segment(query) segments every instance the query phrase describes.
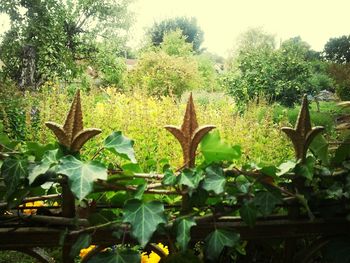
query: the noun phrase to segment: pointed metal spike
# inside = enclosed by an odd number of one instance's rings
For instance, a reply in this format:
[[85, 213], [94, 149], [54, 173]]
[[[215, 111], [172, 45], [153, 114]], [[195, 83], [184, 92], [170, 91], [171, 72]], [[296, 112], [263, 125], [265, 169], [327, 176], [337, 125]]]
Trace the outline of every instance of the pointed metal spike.
[[199, 127], [198, 126], [193, 98], [191, 93], [188, 100], [184, 117], [181, 127], [171, 126], [165, 126], [165, 128], [173, 134], [179, 142], [182, 148], [183, 152], [184, 166], [187, 167], [194, 167], [195, 163], [195, 157], [197, 148], [199, 143], [205, 134], [215, 127], [215, 126], [210, 125]]

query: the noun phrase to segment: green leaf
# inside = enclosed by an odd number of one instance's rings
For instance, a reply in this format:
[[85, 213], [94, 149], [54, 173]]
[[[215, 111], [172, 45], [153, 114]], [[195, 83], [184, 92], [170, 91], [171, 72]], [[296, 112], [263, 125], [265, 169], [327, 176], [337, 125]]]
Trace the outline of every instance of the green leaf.
[[240, 235], [232, 231], [221, 229], [217, 229], [211, 233], [205, 240], [206, 246], [206, 255], [208, 259], [213, 260], [213, 261], [218, 259], [221, 253], [225, 246], [228, 247], [233, 247], [238, 243], [240, 236]]
[[183, 252], [187, 250], [187, 246], [191, 238], [190, 233], [191, 227], [195, 226], [197, 224], [196, 223], [193, 218], [186, 218], [181, 220], [175, 224], [177, 236], [176, 239], [176, 241], [181, 251]]
[[6, 159], [5, 159], [1, 167], [1, 173], [4, 179], [4, 183], [5, 183], [7, 189], [6, 196], [7, 197], [11, 196], [13, 193], [17, 191], [20, 184], [21, 180], [22, 179], [26, 178], [28, 174], [27, 169], [28, 165], [28, 161], [26, 159], [8, 158]]
[[190, 189], [194, 189], [198, 187], [199, 183], [202, 179], [203, 178], [203, 174], [199, 172], [197, 172], [187, 169], [186, 169], [182, 171], [182, 172], [178, 177], [178, 184], [187, 186]]
[[140, 253], [136, 251], [130, 250], [120, 250], [118, 249], [114, 251], [109, 251], [100, 253], [92, 257], [88, 262], [89, 263], [139, 263], [141, 262]]
[[137, 199], [127, 200], [124, 210], [125, 214], [124, 215], [123, 222], [127, 222], [131, 224], [132, 228], [132, 232], [131, 233], [134, 238], [136, 238], [142, 247], [146, 245], [157, 228], [159, 224], [167, 222], [164, 215], [164, 207], [162, 203], [155, 201], [144, 203]]
[[305, 164], [299, 163], [296, 165], [295, 170], [295, 174], [299, 176], [302, 176], [310, 180], [312, 180], [314, 174], [314, 170], [315, 160], [312, 156], [308, 156], [306, 159]]
[[139, 164], [133, 163], [128, 163], [121, 166], [121, 167], [123, 171], [123, 173], [130, 174], [128, 173], [132, 174], [137, 173], [142, 173], [143, 171]]
[[139, 185], [134, 193], [134, 198], [137, 199], [141, 200], [144, 193], [147, 188], [147, 183], [145, 183], [140, 185]]
[[289, 172], [295, 168], [296, 164], [295, 162], [291, 161], [287, 161], [283, 163], [278, 167], [279, 172], [276, 173], [276, 175], [280, 176], [285, 174]]
[[202, 188], [208, 191], [212, 191], [216, 194], [220, 194], [224, 192], [225, 182], [226, 184], [226, 179], [224, 176], [223, 170], [221, 167], [217, 166], [210, 166], [206, 168], [206, 175], [203, 183]]
[[60, 160], [60, 164], [58, 167], [57, 173], [63, 174], [67, 176], [71, 190], [80, 201], [87, 196], [92, 190], [93, 186], [93, 182], [98, 179], [105, 180], [107, 179], [107, 170], [101, 163], [94, 161], [90, 161], [85, 163], [79, 160], [72, 156], [66, 156]]
[[262, 167], [260, 170], [262, 173], [266, 175], [271, 177], [275, 177], [278, 171], [278, 168], [274, 166], [264, 166], [266, 167]]
[[240, 215], [242, 219], [248, 226], [252, 227], [255, 225], [257, 213], [257, 209], [256, 208], [252, 202], [244, 202], [242, 205], [242, 206], [239, 211]]
[[18, 141], [11, 141], [7, 135], [3, 133], [0, 132], [0, 148], [1, 150], [3, 145], [4, 146], [8, 149], [5, 150], [6, 153], [6, 150], [14, 150], [17, 145], [20, 142]]
[[62, 153], [57, 149], [55, 150], [47, 151], [43, 157], [42, 160], [39, 165], [37, 165], [30, 171], [28, 179], [29, 179], [29, 184], [31, 184], [35, 181], [38, 176], [44, 174], [53, 166], [57, 164], [59, 159], [62, 155]]
[[271, 214], [276, 205], [281, 203], [281, 199], [276, 196], [270, 192], [266, 191], [262, 191], [262, 192], [257, 193], [254, 199], [254, 203], [258, 208], [261, 213], [265, 216], [267, 216]]
[[310, 145], [310, 149], [312, 152], [324, 165], [328, 165], [329, 164], [328, 153], [328, 144], [324, 137], [320, 134], [313, 139]]
[[341, 164], [344, 160], [350, 157], [350, 149], [349, 145], [350, 141], [350, 135], [348, 135], [344, 140], [342, 144], [336, 149], [334, 157], [332, 161], [333, 163], [337, 165]]
[[70, 254], [71, 258], [73, 258], [79, 255], [80, 250], [85, 248], [89, 247], [89, 246], [91, 242], [91, 235], [86, 233], [82, 233], [84, 234], [79, 235], [77, 239], [74, 243], [71, 249]]
[[35, 142], [26, 142], [27, 150], [26, 154], [33, 155], [35, 156], [35, 160], [38, 161], [42, 159], [46, 155], [47, 151], [54, 150], [56, 146], [52, 144], [48, 144], [46, 145]]
[[114, 132], [105, 139], [104, 143], [104, 147], [107, 149], [123, 158], [127, 159], [134, 163], [136, 163], [137, 162], [135, 156], [134, 150], [133, 147], [134, 141], [122, 135], [123, 134], [119, 131], [115, 132]]
[[214, 131], [209, 133], [202, 139], [200, 146], [200, 149], [207, 163], [216, 162], [227, 161], [231, 161], [235, 159], [239, 159], [241, 155], [241, 147], [238, 145], [232, 146], [221, 141], [220, 136], [218, 131]]
[[166, 186], [171, 186], [175, 185], [177, 180], [177, 176], [174, 174], [172, 170], [168, 169], [166, 169], [164, 173], [164, 176], [162, 180], [162, 184]]

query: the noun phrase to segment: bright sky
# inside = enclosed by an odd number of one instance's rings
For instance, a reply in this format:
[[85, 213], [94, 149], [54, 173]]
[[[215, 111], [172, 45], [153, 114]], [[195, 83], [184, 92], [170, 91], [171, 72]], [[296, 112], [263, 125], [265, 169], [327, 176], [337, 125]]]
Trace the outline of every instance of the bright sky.
[[[350, 34], [350, 19], [349, 15], [350, 5], [350, 0], [237, 0], [136, 0], [131, 8], [136, 14], [136, 21], [131, 34], [133, 41], [131, 46], [137, 46], [142, 39], [146, 27], [150, 27], [155, 21], [160, 21], [166, 18], [180, 16], [196, 17], [199, 25], [204, 31], [204, 39], [203, 47], [222, 56], [226, 56], [228, 51], [233, 47], [235, 40], [239, 34], [252, 27], [263, 27], [264, 31], [268, 33], [275, 34], [277, 41], [300, 35], [302, 39], [310, 44], [312, 48], [318, 51], [322, 50], [324, 45], [330, 37], [337, 37]], [[4, 16], [0, 16], [0, 34], [8, 28], [8, 19]]]
[[144, 28], [150, 26], [156, 21], [160, 21], [165, 18], [170, 17], [181, 16], [196, 17], [199, 25], [204, 31], [204, 39], [203, 47], [205, 47], [210, 51], [225, 56], [228, 50], [232, 48], [237, 37], [241, 33], [252, 27], [263, 27], [264, 31], [268, 33], [275, 34], [277, 41], [300, 35], [302, 39], [310, 44], [313, 49], [321, 51], [330, 37], [336, 37], [350, 34], [350, 18], [349, 14], [350, 6], [350, 0], [239, 0], [137, 0], [134, 9], [137, 15], [134, 35], [137, 40], [144, 33]]

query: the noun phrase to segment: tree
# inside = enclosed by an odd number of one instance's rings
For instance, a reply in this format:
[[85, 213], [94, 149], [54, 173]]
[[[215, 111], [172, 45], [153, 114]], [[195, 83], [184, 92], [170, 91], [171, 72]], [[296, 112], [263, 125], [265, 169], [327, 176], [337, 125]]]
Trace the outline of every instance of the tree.
[[88, 61], [97, 55], [96, 37], [103, 38], [116, 37], [130, 26], [130, 16], [127, 10], [129, 0], [121, 0], [117, 1], [109, 0], [98, 1], [88, 0], [49, 0], [45, 1], [35, 0], [2, 0], [0, 4], [0, 11], [9, 15], [11, 22], [11, 29], [5, 35], [0, 47], [0, 59], [5, 64], [4, 71], [6, 76], [18, 82], [23, 89], [29, 86], [36, 86], [47, 79], [57, 77], [67, 79], [74, 78], [79, 73], [80, 65], [79, 61]]
[[330, 38], [326, 44], [325, 43], [324, 52], [324, 57], [328, 60], [337, 63], [341, 64], [350, 62], [350, 35], [348, 36], [345, 35], [337, 38]]
[[296, 36], [289, 39], [283, 42], [282, 43], [280, 48], [284, 50], [289, 53], [293, 53], [304, 58], [305, 60], [312, 61], [320, 60], [321, 57], [319, 52], [312, 50], [310, 45], [306, 42], [302, 40], [300, 36]]
[[193, 57], [172, 56], [160, 49], [156, 51], [150, 51], [142, 54], [136, 66], [127, 76], [127, 84], [130, 89], [138, 89], [143, 91], [152, 96], [166, 96], [170, 95], [179, 97], [186, 91], [195, 89], [199, 87], [201, 81], [201, 77], [199, 72], [197, 63]]
[[279, 49], [273, 49], [271, 45], [265, 45], [263, 40], [260, 45], [245, 45], [249, 47], [245, 52], [240, 52], [233, 63], [234, 65], [226, 75], [223, 80], [224, 84], [232, 95], [236, 98], [236, 101], [242, 105], [251, 99], [260, 96], [267, 96], [271, 102], [277, 101], [287, 106], [292, 106], [295, 102], [299, 100], [302, 94], [311, 92], [312, 88], [309, 84], [309, 79], [311, 76], [311, 66], [310, 62], [306, 61], [304, 56], [301, 52], [296, 52], [297, 49], [290, 43], [286, 43]]
[[200, 27], [197, 25], [197, 21], [195, 18], [177, 17], [175, 18], [167, 19], [160, 22], [161, 23], [155, 23], [148, 31], [149, 36], [150, 34], [152, 45], [159, 46], [164, 40], [164, 36], [167, 32], [174, 31], [180, 29], [185, 37], [187, 42], [193, 44], [193, 49], [196, 53], [200, 51], [200, 47], [203, 41], [204, 34]]
[[275, 36], [264, 32], [262, 28], [251, 28], [245, 32], [240, 35], [237, 40], [237, 44], [235, 48], [234, 48], [237, 53], [248, 51], [254, 49], [274, 49], [276, 45], [275, 40]]
[[168, 54], [168, 55], [179, 56], [189, 56], [193, 54], [193, 48], [191, 43], [186, 42], [186, 38], [182, 33], [181, 29], [176, 29], [178, 30], [168, 32], [164, 34], [163, 41], [160, 46], [162, 50]]
[[227, 62], [228, 67], [232, 69], [237, 67], [236, 62], [238, 57], [242, 54], [249, 52], [253, 50], [271, 50], [275, 49], [275, 36], [264, 32], [262, 28], [252, 28], [240, 34], [237, 38], [230, 57]]

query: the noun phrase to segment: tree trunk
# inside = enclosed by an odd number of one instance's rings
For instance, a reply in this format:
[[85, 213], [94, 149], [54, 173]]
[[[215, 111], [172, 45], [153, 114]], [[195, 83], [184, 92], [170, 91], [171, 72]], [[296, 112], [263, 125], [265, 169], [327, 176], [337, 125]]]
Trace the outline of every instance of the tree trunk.
[[21, 90], [25, 90], [29, 88], [34, 88], [35, 86], [35, 80], [34, 75], [35, 77], [36, 64], [35, 66], [36, 52], [34, 46], [29, 45], [25, 45], [23, 48], [22, 63], [21, 75], [19, 81], [19, 86]]

